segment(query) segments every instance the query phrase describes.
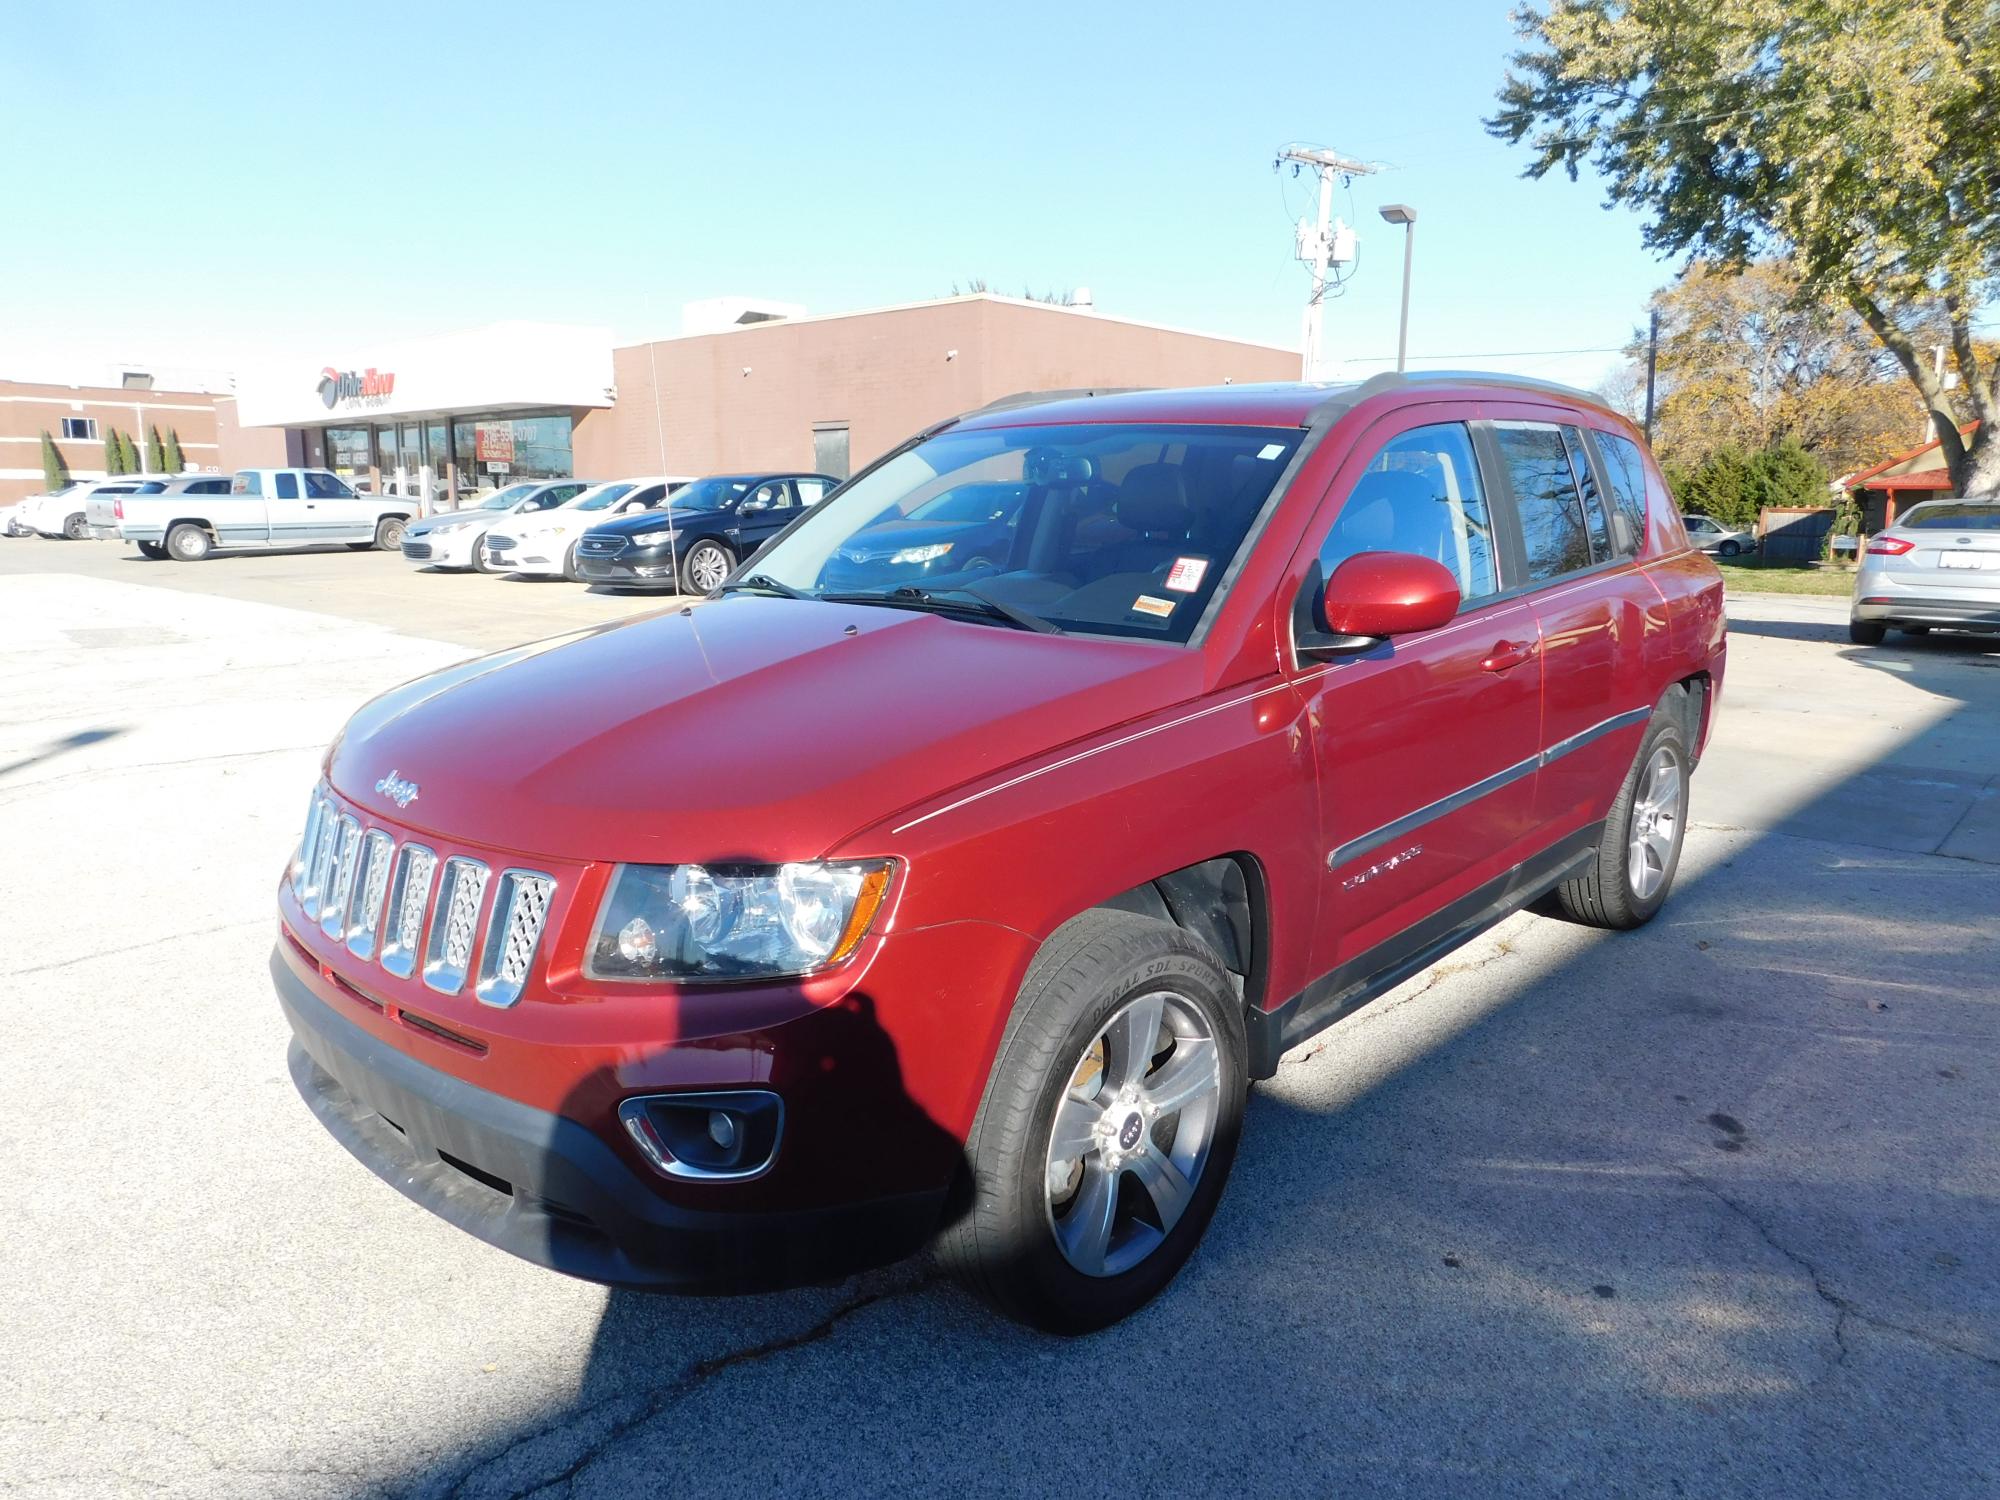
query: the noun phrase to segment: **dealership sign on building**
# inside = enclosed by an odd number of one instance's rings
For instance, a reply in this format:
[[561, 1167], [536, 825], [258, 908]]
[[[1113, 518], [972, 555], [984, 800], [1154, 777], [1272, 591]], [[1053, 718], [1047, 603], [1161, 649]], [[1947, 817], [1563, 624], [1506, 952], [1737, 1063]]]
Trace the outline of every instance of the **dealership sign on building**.
[[354, 405], [372, 407], [384, 405], [394, 389], [395, 377], [393, 373], [379, 373], [373, 366], [363, 372], [339, 371], [330, 366], [322, 369], [316, 389], [323, 404], [331, 411]]
[[[387, 343], [335, 361], [297, 362], [243, 371], [237, 382], [238, 420], [243, 427], [317, 427], [408, 416], [499, 416], [514, 412], [567, 411], [613, 406], [611, 344], [609, 330], [509, 321], [448, 335]], [[508, 454], [494, 454], [492, 461], [509, 462]]]

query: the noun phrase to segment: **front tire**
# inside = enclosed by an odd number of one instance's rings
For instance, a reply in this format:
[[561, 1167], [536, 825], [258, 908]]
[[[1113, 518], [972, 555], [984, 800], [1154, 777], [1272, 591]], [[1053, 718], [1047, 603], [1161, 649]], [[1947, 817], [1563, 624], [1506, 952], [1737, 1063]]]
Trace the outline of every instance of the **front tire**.
[[407, 523], [405, 518], [392, 516], [380, 519], [375, 530], [373, 545], [377, 550], [393, 552], [399, 551]]
[[1850, 642], [1856, 645], [1871, 646], [1880, 645], [1886, 637], [1886, 627], [1879, 622], [1851, 619], [1849, 629]]
[[572, 542], [566, 551], [562, 567], [562, 576], [567, 580], [573, 582], [581, 582], [577, 561], [577, 542]]
[[1731, 558], [1737, 557], [1743, 550], [1740, 544], [1733, 539], [1722, 543], [1718, 549], [1719, 553], [1722, 557]]
[[1655, 710], [1638, 753], [1607, 818], [1593, 867], [1585, 874], [1559, 884], [1554, 893], [1558, 907], [1571, 921], [1617, 930], [1635, 928], [1650, 920], [1665, 902], [1676, 873], [1684, 839], [1689, 801], [1690, 761], [1680, 721], [1666, 706]]
[[170, 529], [165, 539], [166, 552], [174, 560], [181, 562], [196, 562], [205, 559], [212, 549], [212, 539], [202, 527], [189, 523], [180, 523]]
[[1023, 984], [968, 1144], [971, 1201], [941, 1239], [940, 1257], [972, 1289], [1008, 1315], [1053, 1332], [1084, 1333], [1124, 1319], [1163, 1289], [1193, 1252], [1220, 1199], [1239, 1138], [1247, 1086], [1243, 1006], [1224, 967], [1208, 946], [1173, 924], [1115, 911], [1093, 909], [1068, 923], [1047, 941]]
[[734, 560], [726, 547], [712, 540], [703, 540], [692, 547], [682, 559], [682, 592], [691, 595], [708, 595], [722, 583], [734, 565]]

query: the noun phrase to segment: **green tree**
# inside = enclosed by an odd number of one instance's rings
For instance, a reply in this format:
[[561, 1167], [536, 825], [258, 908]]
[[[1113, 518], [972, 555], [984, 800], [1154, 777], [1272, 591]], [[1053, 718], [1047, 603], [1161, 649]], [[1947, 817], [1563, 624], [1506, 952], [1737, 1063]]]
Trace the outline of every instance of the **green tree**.
[[48, 430], [43, 428], [40, 435], [41, 461], [45, 492], [52, 493], [60, 489], [70, 481], [65, 460]]
[[[1945, 457], [1960, 493], [2000, 487], [2000, 364], [1977, 349], [1973, 331], [2000, 270], [2000, 42], [2000, 8], [1973, 0], [1644, 0], [1550, 0], [1546, 11], [1524, 8], [1515, 17], [1528, 46], [1514, 56], [1488, 130], [1532, 150], [1528, 177], [1591, 164], [1607, 181], [1610, 199], [1645, 213], [1648, 246], [1738, 269], [1764, 253], [1794, 257], [1805, 295], [1851, 306], [1937, 416]], [[1956, 433], [1946, 392], [1923, 345], [1926, 329], [1942, 330], [1979, 428], [1968, 447]]]
[[1824, 465], [1795, 439], [1787, 438], [1757, 454], [1751, 461], [1752, 493], [1760, 509], [1771, 506], [1822, 507], [1832, 503], [1829, 487], [1829, 476]]
[[167, 436], [165, 452], [165, 472], [177, 475], [185, 470], [185, 460], [176, 429], [170, 429]]
[[116, 430], [108, 427], [102, 431], [104, 451], [104, 467], [107, 475], [118, 475], [125, 472], [122, 453]]
[[117, 440], [120, 466], [118, 472], [124, 474], [133, 474], [141, 472], [136, 443], [128, 433], [121, 431], [117, 433]]
[[149, 428], [147, 446], [148, 467], [151, 472], [158, 473], [173, 472], [168, 470], [165, 450], [158, 427], [155, 423]]

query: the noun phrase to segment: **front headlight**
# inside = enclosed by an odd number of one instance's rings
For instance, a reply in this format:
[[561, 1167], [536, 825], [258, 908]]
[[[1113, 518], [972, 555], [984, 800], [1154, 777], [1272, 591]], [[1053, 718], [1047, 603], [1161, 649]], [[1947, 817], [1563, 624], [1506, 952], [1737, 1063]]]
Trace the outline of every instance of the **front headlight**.
[[921, 564], [937, 560], [950, 553], [954, 544], [933, 544], [907, 548], [894, 553], [889, 559], [890, 565]]
[[891, 870], [888, 860], [754, 867], [622, 865], [615, 873], [595, 925], [585, 960], [585, 973], [593, 979], [647, 982], [791, 977], [806, 974], [849, 957], [867, 933], [887, 894]]
[[635, 546], [652, 546], [668, 542], [674, 539], [676, 532], [670, 528], [639, 533], [632, 536], [630, 540]]

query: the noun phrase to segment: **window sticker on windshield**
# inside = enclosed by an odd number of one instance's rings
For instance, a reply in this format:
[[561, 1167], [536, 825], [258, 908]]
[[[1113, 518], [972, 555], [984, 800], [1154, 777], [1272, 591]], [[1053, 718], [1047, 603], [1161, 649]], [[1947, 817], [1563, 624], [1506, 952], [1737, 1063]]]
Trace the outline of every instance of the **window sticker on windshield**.
[[1257, 456], [1261, 460], [1269, 461], [1278, 457], [1285, 451], [1285, 445], [1274, 442], [1263, 446]]
[[1170, 617], [1175, 607], [1174, 601], [1146, 595], [1136, 597], [1131, 612], [1162, 618]]
[[1167, 589], [1188, 593], [1198, 590], [1208, 565], [1206, 559], [1190, 557], [1177, 557], [1164, 582]]

